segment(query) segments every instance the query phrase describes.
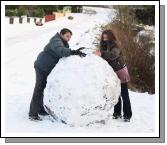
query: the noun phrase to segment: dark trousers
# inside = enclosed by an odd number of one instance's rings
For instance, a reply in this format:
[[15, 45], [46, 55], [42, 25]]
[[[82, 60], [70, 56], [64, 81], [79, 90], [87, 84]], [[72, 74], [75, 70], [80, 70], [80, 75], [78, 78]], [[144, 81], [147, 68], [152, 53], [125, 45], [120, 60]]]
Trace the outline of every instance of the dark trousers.
[[36, 82], [33, 94], [31, 101], [30, 106], [29, 114], [33, 115], [34, 113], [34, 115], [39, 112], [39, 111], [44, 109], [43, 104], [43, 99], [44, 95], [43, 93], [46, 86], [47, 80], [47, 76], [42, 73], [42, 72], [37, 69], [35, 69], [36, 73]]
[[[129, 99], [128, 84], [126, 83], [121, 83], [121, 96], [120, 98], [119, 96], [119, 100], [118, 102], [114, 107], [114, 115], [113, 113], [114, 117], [116, 115], [121, 115], [122, 104], [123, 101], [123, 111], [124, 115], [123, 116], [127, 118], [131, 118], [132, 114], [131, 107], [130, 99]], [[121, 97], [122, 97], [122, 103], [121, 101]]]

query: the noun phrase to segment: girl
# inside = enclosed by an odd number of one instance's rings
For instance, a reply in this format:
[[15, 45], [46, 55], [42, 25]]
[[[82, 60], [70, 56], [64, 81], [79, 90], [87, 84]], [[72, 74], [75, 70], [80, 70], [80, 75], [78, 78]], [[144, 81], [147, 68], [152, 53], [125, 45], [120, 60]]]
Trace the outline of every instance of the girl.
[[102, 33], [101, 37], [100, 46], [100, 51], [95, 51], [94, 54], [95, 54], [102, 57], [103, 58], [107, 61], [116, 73], [119, 78], [121, 81], [121, 98], [120, 96], [118, 102], [114, 107], [113, 119], [117, 119], [122, 118], [121, 112], [122, 104], [121, 99], [122, 97], [123, 105], [123, 118], [125, 122], [130, 122], [130, 118], [132, 117], [131, 105], [129, 97], [128, 88], [128, 84], [127, 84], [130, 79], [127, 67], [126, 68], [126, 63], [125, 63], [121, 52], [120, 47], [117, 40], [112, 31], [113, 30], [106, 30]]

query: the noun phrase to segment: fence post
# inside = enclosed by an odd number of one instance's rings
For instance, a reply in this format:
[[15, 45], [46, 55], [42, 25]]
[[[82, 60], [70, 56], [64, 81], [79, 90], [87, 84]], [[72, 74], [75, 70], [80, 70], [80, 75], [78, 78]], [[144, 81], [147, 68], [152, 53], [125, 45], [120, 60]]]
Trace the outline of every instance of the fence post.
[[30, 23], [30, 19], [31, 18], [27, 17], [27, 23]]
[[22, 24], [23, 18], [19, 17], [19, 23]]
[[14, 22], [14, 18], [13, 17], [9, 17], [9, 24], [13, 24]]
[[34, 18], [34, 23], [36, 23], [36, 18]]

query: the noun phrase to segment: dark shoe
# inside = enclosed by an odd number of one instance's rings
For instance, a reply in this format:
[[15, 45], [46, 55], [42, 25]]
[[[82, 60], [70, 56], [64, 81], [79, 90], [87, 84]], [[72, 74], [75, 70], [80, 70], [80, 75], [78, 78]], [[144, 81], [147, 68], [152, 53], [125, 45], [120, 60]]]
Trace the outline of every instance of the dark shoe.
[[130, 122], [130, 118], [126, 117], [124, 117], [124, 122]]
[[42, 116], [50, 115], [43, 109], [38, 112], [39, 115], [44, 115]]
[[42, 121], [42, 120], [38, 115], [37, 113], [33, 114], [29, 114], [29, 119], [33, 121]]
[[113, 117], [111, 118], [116, 119], [121, 119], [122, 117], [122, 115], [113, 115]]

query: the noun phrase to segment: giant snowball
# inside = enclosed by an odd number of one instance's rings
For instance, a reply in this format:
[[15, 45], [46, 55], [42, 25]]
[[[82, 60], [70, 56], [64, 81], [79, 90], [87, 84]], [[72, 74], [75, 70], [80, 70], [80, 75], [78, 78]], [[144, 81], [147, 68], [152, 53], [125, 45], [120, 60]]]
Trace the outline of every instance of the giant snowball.
[[111, 115], [111, 108], [117, 103], [120, 93], [120, 81], [115, 73], [108, 63], [100, 57], [93, 54], [90, 54], [82, 58], [78, 56], [71, 56], [66, 58], [62, 58], [54, 68], [50, 74], [47, 79], [47, 83], [46, 87], [44, 91], [44, 103], [51, 111], [55, 117], [64, 122], [71, 125], [78, 126], [83, 126], [95, 123], [105, 123], [107, 118]]

